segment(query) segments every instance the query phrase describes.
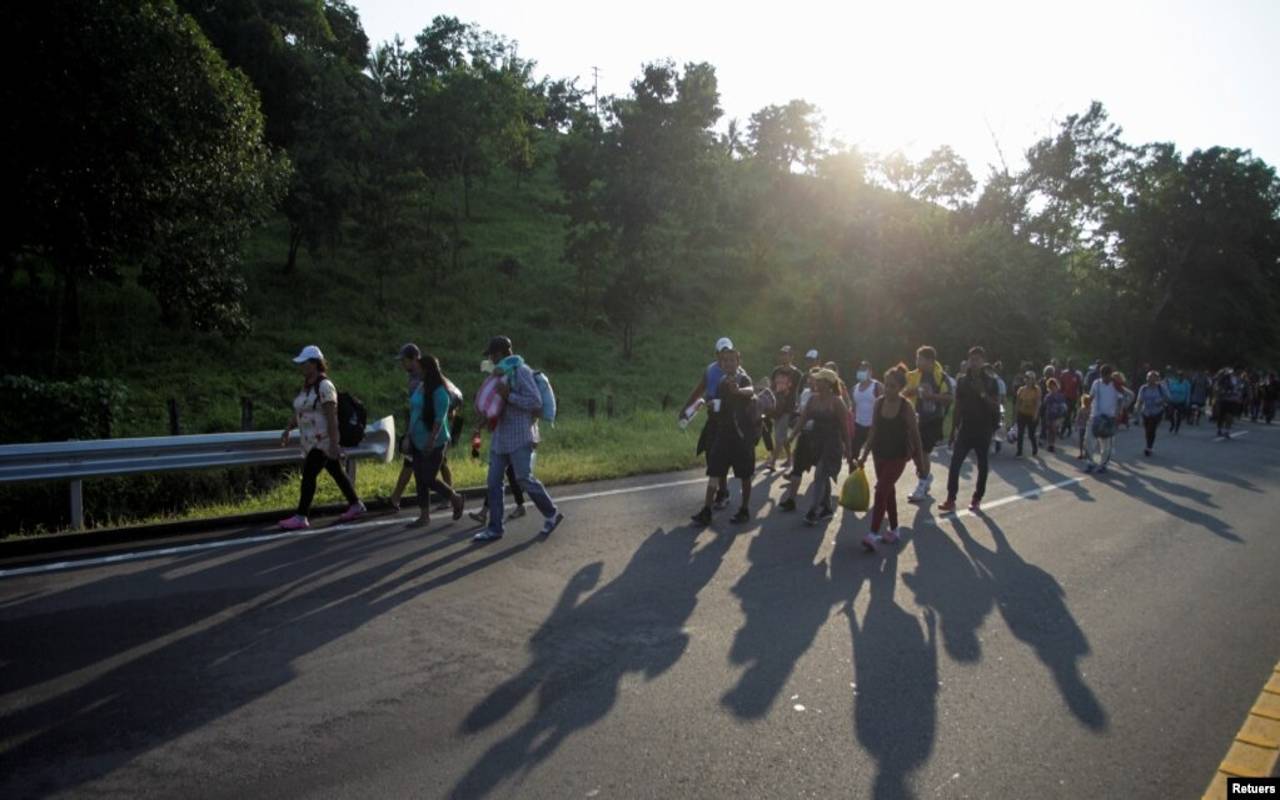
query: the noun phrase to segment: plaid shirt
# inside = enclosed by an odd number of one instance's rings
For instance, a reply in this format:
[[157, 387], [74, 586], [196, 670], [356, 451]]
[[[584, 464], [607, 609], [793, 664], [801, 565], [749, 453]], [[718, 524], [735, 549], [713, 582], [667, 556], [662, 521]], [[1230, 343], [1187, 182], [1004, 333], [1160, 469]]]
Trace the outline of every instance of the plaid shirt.
[[531, 369], [522, 365], [508, 380], [513, 381], [511, 391], [506, 400], [505, 409], [492, 435], [491, 452], [499, 454], [509, 454], [527, 446], [536, 445], [540, 440], [536, 414], [542, 411], [542, 401]]

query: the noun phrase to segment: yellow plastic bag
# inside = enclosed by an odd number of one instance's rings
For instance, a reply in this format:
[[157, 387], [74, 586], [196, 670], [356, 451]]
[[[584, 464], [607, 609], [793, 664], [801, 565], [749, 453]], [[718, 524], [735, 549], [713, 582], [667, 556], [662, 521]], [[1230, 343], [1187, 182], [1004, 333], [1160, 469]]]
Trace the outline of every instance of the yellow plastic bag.
[[864, 469], [860, 468], [850, 473], [843, 484], [840, 495], [840, 505], [847, 510], [858, 512], [868, 510], [870, 506], [870, 487]]

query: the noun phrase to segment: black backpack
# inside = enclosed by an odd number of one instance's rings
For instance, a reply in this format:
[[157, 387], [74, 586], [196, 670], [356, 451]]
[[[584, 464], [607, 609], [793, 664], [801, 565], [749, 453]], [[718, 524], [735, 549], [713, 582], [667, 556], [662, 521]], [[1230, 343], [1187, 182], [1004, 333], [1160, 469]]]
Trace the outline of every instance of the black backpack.
[[[348, 393], [339, 391], [337, 395], [337, 416], [339, 435], [339, 446], [344, 447], [357, 447], [364, 438], [367, 421], [367, 410], [360, 399]], [[316, 398], [313, 404], [313, 408], [319, 404], [319, 381], [317, 381], [315, 390]], [[320, 380], [328, 380], [327, 376], [322, 375]]]
[[338, 392], [337, 408], [339, 435], [339, 444], [343, 447], [357, 447], [364, 438], [367, 421], [367, 412], [365, 406], [357, 397], [345, 392]]

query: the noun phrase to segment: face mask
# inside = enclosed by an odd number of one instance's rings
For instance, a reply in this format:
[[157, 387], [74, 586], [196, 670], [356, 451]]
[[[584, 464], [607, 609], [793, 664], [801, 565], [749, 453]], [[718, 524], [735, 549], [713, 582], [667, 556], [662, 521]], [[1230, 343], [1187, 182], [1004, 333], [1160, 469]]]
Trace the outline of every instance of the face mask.
[[869, 375], [868, 371], [864, 370], [859, 370], [857, 373], [857, 379], [860, 381], [865, 381], [868, 379]]
[[480, 371], [484, 374], [491, 374], [495, 367], [494, 363], [490, 359], [486, 358], [480, 364]]

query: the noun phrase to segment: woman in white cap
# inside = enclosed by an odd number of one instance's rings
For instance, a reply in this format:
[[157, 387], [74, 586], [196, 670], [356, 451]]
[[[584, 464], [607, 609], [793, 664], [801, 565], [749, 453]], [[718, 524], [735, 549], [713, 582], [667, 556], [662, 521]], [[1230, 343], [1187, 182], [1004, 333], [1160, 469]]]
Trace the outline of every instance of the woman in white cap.
[[347, 509], [339, 518], [339, 523], [354, 520], [366, 511], [338, 460], [340, 455], [337, 410], [337, 389], [327, 376], [327, 364], [320, 349], [314, 345], [307, 345], [293, 361], [300, 365], [304, 381], [302, 388], [293, 401], [294, 413], [281, 437], [281, 446], [287, 446], [290, 432], [296, 427], [299, 431], [301, 447], [304, 457], [299, 505], [296, 514], [280, 522], [280, 527], [286, 530], [309, 528], [309, 514], [316, 487], [316, 480], [321, 470], [327, 471], [341, 490], [349, 505]]

